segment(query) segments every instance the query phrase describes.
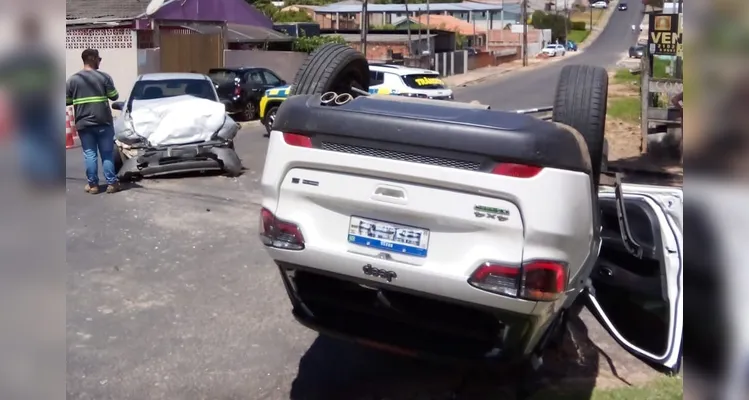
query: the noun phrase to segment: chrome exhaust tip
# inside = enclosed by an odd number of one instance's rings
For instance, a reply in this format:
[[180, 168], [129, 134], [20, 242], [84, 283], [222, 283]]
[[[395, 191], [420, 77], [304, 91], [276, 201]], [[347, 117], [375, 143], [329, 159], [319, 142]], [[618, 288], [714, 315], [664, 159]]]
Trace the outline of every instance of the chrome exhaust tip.
[[335, 104], [340, 106], [345, 104], [353, 100], [353, 96], [351, 94], [347, 93], [343, 93], [338, 95], [335, 97]]
[[332, 103], [336, 100], [337, 94], [338, 93], [332, 92], [327, 92], [322, 95], [321, 96], [320, 100], [322, 105], [328, 105]]

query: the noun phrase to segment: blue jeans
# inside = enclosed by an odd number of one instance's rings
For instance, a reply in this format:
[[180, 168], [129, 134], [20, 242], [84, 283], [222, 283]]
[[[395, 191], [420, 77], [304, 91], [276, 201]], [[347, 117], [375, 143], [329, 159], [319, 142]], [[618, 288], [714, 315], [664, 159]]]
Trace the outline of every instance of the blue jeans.
[[100, 125], [79, 130], [78, 133], [83, 151], [86, 169], [87, 180], [89, 185], [98, 185], [99, 180], [98, 171], [97, 149], [102, 161], [102, 165], [103, 171], [107, 184], [113, 184], [117, 182], [114, 163], [114, 128], [109, 125]]
[[56, 120], [37, 116], [37, 120], [31, 121], [26, 120], [20, 123], [17, 142], [23, 174], [25, 178], [32, 182], [40, 184], [56, 184], [65, 182], [65, 154], [63, 148], [63, 136], [55, 133]]

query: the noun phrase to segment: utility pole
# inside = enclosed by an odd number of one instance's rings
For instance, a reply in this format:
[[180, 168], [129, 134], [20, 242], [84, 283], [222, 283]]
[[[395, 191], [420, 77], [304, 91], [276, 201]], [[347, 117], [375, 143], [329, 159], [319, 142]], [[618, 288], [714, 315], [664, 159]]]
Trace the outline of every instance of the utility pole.
[[427, 11], [426, 20], [426, 31], [427, 51], [428, 55], [431, 56], [431, 48], [430, 27], [430, 1], [426, 0], [426, 13]]
[[[505, 9], [504, 11], [505, 5], [505, 0], [502, 0], [501, 5], [501, 12], [500, 16], [501, 20], [500, 39], [500, 44], [504, 46], [504, 37], [503, 33], [505, 28], [505, 18], [504, 20], [505, 13]], [[488, 49], [488, 35], [489, 33], [487, 31], [487, 51]]]
[[361, 40], [360, 48], [362, 53], [367, 57], [367, 42], [368, 20], [368, 0], [364, 0], [362, 3], [362, 8], [360, 20]]
[[593, 10], [592, 3], [590, 3], [588, 7], [589, 7], [589, 19], [590, 17], [589, 24], [589, 30], [592, 34], [593, 24]]
[[564, 42], [565, 50], [568, 48], [567, 44], [569, 29], [568, 23], [569, 21], [569, 16], [568, 5], [567, 0], [564, 0], [564, 26], [565, 24]]
[[528, 61], [527, 48], [528, 44], [527, 39], [528, 28], [527, 25], [528, 21], [527, 10], [527, 0], [522, 0], [522, 10], [521, 10], [523, 21], [523, 25], [522, 48], [522, 63], [524, 67], [528, 65]]
[[411, 16], [409, 12], [408, 4], [408, 0], [404, 0], [404, 2], [406, 17], [407, 25], [406, 23], [407, 31], [407, 41], [408, 39], [407, 54], [408, 56], [412, 56], [412, 50], [413, 44], [411, 36]]
[[[683, 79], [683, 60], [681, 56], [677, 56], [676, 59], [675, 72], [674, 76], [678, 79]], [[680, 27], [683, 26], [683, 0], [678, 0], [678, 6], [677, 13], [679, 20]], [[679, 39], [683, 41], [683, 37]], [[681, 31], [681, 29], [678, 30]], [[683, 43], [682, 46], [683, 48]]]

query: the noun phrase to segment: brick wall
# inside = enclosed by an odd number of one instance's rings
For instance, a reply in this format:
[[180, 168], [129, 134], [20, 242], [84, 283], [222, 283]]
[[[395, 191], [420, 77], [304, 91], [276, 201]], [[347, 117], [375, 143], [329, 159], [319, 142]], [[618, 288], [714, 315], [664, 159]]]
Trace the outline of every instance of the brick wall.
[[492, 66], [496, 66], [505, 63], [517, 60], [521, 58], [521, 52], [519, 47], [506, 46], [501, 48], [493, 48], [490, 50], [498, 50], [511, 49], [516, 50], [516, 54], [506, 55], [499, 55], [498, 53], [486, 52], [481, 52], [475, 55], [469, 56], [468, 65], [468, 69], [470, 70]]

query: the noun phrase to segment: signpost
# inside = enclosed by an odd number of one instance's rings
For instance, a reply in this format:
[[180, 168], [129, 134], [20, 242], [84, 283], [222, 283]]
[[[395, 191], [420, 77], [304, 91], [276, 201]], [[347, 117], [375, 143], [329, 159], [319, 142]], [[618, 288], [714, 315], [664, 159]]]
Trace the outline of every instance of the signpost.
[[676, 56], [681, 45], [680, 18], [680, 14], [650, 14], [649, 21], [648, 49], [651, 56], [655, 55], [668, 56]]
[[682, 34], [681, 14], [674, 14], [652, 13], [649, 17], [648, 48], [646, 53], [642, 60], [641, 102], [641, 124], [642, 134], [641, 151], [644, 153], [648, 151], [648, 141], [658, 140], [662, 143], [676, 143], [681, 141], [681, 111], [671, 106], [670, 99], [683, 91], [683, 85], [680, 76], [669, 78], [653, 76], [655, 58], [661, 56], [676, 58], [681, 56]]

